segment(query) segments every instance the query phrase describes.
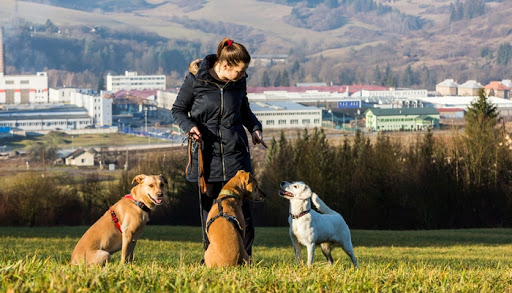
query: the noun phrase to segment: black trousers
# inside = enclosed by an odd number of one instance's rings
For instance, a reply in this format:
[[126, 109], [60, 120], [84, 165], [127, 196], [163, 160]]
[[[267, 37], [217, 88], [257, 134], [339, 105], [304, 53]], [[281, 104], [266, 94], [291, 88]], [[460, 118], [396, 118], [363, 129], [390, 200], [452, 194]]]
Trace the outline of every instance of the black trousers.
[[[206, 229], [206, 223], [209, 212], [212, 206], [213, 202], [218, 196], [222, 188], [227, 182], [213, 182], [206, 184], [207, 189], [206, 194], [202, 194], [201, 199], [203, 219], [203, 225]], [[243, 199], [242, 210], [244, 215], [244, 219], [246, 227], [245, 232], [244, 247], [249, 256], [252, 256], [252, 247], [254, 240], [254, 227], [252, 218], [251, 205], [249, 200]], [[206, 248], [208, 246], [209, 242], [205, 233]]]

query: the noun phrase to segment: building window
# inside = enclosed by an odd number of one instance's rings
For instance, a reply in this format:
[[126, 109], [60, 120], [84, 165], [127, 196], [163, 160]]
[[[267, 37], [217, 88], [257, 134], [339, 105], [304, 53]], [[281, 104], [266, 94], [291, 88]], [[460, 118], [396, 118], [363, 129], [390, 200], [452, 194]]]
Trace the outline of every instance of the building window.
[[6, 79], [5, 84], [14, 84], [14, 81], [12, 80], [7, 80]]
[[290, 124], [294, 125], [292, 124], [298, 124], [298, 119], [292, 119], [291, 121], [290, 119]]
[[266, 123], [266, 125], [274, 125], [274, 120], [267, 120]]
[[303, 119], [302, 122], [302, 124], [309, 124], [310, 123], [310, 119]]
[[286, 124], [286, 120], [279, 120], [278, 123], [280, 125], [285, 125]]

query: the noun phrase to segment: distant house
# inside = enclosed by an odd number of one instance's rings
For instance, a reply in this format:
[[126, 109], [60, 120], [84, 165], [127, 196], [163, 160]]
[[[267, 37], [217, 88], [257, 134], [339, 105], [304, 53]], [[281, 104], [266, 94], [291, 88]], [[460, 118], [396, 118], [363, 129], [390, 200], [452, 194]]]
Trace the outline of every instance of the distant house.
[[460, 108], [435, 108], [439, 111], [441, 120], [442, 119], [460, 119], [464, 118], [464, 113], [465, 113], [464, 109]]
[[391, 109], [369, 108], [364, 114], [366, 122], [366, 128], [367, 128], [373, 131], [408, 131], [425, 130], [430, 127], [435, 128], [439, 127], [440, 114], [438, 110], [432, 107], [425, 107], [423, 108], [395, 108]]
[[464, 83], [458, 86], [458, 95], [461, 96], [477, 96], [478, 94], [478, 90], [483, 87], [480, 83], [474, 80], [469, 80]]
[[484, 86], [485, 91], [488, 97], [489, 96], [496, 97], [505, 99], [509, 99], [510, 90], [511, 89], [498, 81], [493, 81], [488, 84]]
[[446, 96], [454, 96], [458, 94], [457, 90], [459, 85], [452, 79], [447, 79], [442, 82], [437, 84], [436, 87], [436, 91], [440, 94]]
[[94, 166], [94, 160], [96, 155], [96, 151], [92, 148], [85, 150], [81, 148], [79, 148], [65, 158], [65, 164], [71, 166]]

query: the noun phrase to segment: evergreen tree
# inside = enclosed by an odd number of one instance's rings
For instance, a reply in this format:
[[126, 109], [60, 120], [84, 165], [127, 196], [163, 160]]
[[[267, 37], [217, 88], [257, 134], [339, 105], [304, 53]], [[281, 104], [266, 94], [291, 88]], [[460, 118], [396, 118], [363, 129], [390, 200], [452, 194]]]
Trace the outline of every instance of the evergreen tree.
[[285, 70], [284, 69], [281, 79], [281, 86], [290, 86], [290, 82], [288, 72]]
[[98, 83], [97, 90], [99, 94], [102, 90], [105, 90], [105, 82], [104, 75], [103, 71], [100, 75], [100, 76], [98, 80]]
[[374, 76], [373, 81], [376, 83], [381, 84], [382, 80], [382, 76], [380, 70], [379, 65], [376, 65], [374, 72]]
[[497, 132], [495, 128], [497, 124], [498, 111], [496, 106], [489, 101], [482, 87], [478, 93], [478, 99], [472, 102], [468, 108], [466, 116], [466, 126], [464, 132], [464, 140], [467, 151], [467, 159], [464, 161], [466, 165], [465, 183], [469, 190], [479, 189], [486, 185], [489, 172], [492, 168], [492, 165], [495, 161], [494, 156], [498, 142]]
[[402, 81], [402, 85], [405, 87], [409, 87], [413, 85], [415, 83], [414, 78], [414, 73], [410, 65], [408, 65], [404, 72], [403, 78]]
[[274, 80], [274, 86], [276, 87], [281, 86], [282, 77], [281, 76], [281, 72], [278, 72], [277, 75]]
[[266, 70], [263, 72], [262, 79], [262, 85], [263, 87], [267, 87], [271, 86], [271, 84], [269, 76], [267, 71]]
[[507, 42], [508, 43], [503, 43], [499, 46], [497, 54], [497, 62], [498, 64], [507, 65], [509, 62], [512, 56], [512, 46]]

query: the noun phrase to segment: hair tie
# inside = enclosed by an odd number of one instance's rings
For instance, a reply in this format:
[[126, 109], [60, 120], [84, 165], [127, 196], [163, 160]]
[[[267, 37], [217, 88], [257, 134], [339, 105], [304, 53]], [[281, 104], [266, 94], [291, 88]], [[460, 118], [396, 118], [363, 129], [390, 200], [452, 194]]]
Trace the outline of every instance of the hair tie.
[[233, 41], [234, 40], [229, 40], [227, 44], [228, 46], [228, 47], [232, 45]]

